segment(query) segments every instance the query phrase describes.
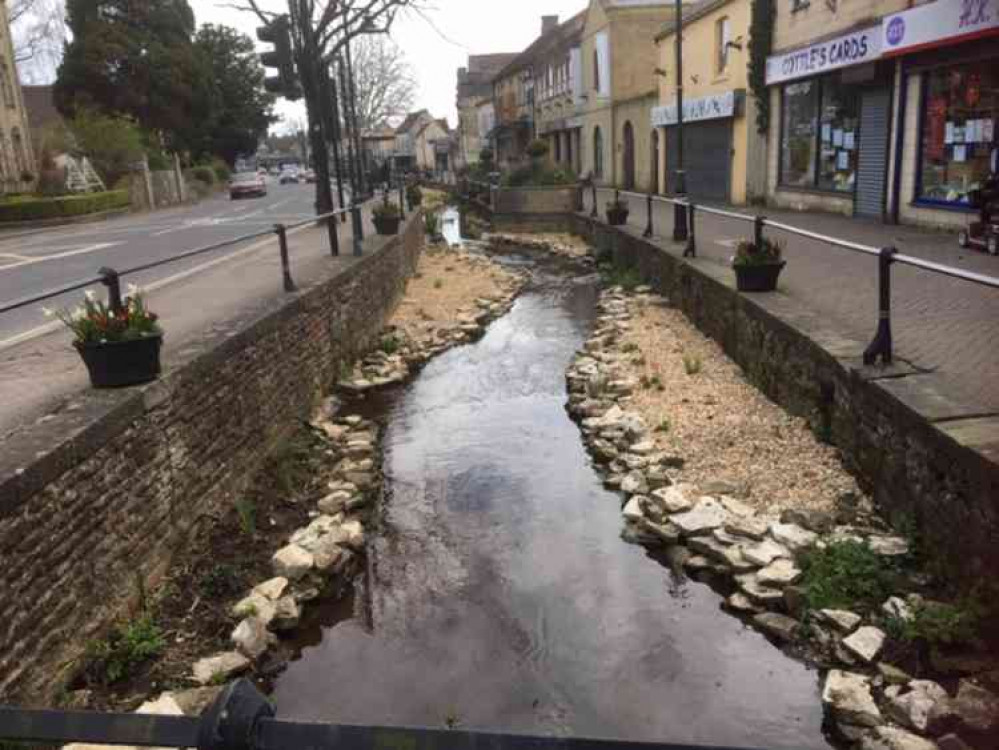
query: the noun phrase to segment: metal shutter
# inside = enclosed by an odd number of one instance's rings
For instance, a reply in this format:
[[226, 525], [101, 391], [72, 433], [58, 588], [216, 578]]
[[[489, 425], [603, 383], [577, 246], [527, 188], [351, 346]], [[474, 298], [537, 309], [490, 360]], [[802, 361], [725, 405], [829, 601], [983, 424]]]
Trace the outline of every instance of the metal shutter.
[[[684, 157], [688, 194], [695, 200], [706, 200], [726, 202], [730, 200], [732, 145], [732, 119], [701, 121], [684, 124]], [[667, 190], [672, 194], [675, 190], [675, 170], [677, 155], [676, 126], [667, 128]]]
[[862, 95], [860, 129], [860, 147], [856, 182], [855, 211], [856, 215], [880, 219], [884, 217], [889, 139], [889, 124], [891, 104], [891, 93], [889, 87], [865, 90]]

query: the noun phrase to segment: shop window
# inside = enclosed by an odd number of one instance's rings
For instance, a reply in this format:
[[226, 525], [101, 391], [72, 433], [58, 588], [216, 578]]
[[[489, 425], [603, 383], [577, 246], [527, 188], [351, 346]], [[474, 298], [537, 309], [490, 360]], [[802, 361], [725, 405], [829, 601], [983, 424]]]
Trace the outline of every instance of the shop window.
[[994, 64], [971, 63], [931, 71], [926, 76], [923, 100], [921, 152], [917, 199], [956, 205], [968, 204], [968, 192], [980, 187], [989, 172], [991, 152], [999, 146], [999, 68]]
[[717, 21], [715, 27], [716, 55], [716, 72], [720, 74], [725, 72], [727, 68], [729, 56], [729, 42], [731, 41], [730, 30], [730, 21], [728, 17], [724, 17]]
[[831, 77], [793, 83], [785, 86], [783, 91], [780, 184], [787, 187], [809, 188], [835, 192], [850, 192], [854, 189], [859, 141], [859, 99], [855, 90]]

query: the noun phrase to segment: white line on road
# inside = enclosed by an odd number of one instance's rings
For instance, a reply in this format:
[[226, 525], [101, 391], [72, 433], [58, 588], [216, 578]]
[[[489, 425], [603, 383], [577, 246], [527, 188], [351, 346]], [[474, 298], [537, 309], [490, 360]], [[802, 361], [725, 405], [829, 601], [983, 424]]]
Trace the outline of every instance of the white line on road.
[[[173, 275], [142, 286], [144, 292], [151, 292], [182, 280], [188, 277], [259, 249], [276, 240], [268, 238], [219, 258], [204, 263]], [[40, 336], [46, 335], [57, 330], [63, 325], [59, 321], [54, 321], [37, 327], [0, 341], [0, 351]], [[289, 237], [311, 228], [306, 226], [294, 229], [287, 232]]]
[[41, 256], [33, 257], [5, 266], [0, 266], [0, 271], [7, 271], [25, 266], [94, 252], [121, 244], [119, 241], [114, 243], [100, 243], [74, 250]]

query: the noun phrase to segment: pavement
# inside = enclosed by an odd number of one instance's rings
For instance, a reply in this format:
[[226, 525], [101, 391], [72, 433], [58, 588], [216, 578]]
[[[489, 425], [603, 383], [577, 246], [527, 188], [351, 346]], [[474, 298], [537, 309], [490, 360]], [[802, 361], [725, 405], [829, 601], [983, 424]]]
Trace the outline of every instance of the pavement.
[[[0, 236], [0, 302], [9, 302], [93, 276], [102, 265], [122, 269], [170, 257], [185, 251], [263, 231], [278, 223], [291, 224], [313, 216], [314, 185], [272, 185], [266, 198], [232, 201], [220, 195], [195, 205], [124, 217], [98, 224]], [[165, 330], [164, 361], [182, 354], [208, 335], [233, 328], [233, 322], [270, 308], [285, 297], [277, 241], [273, 234], [125, 277], [122, 283], [135, 283], [144, 289], [149, 307], [159, 314]], [[60, 323], [46, 318], [41, 308], [73, 307], [81, 301], [82, 291], [0, 315], [0, 442], [13, 438], [24, 427], [71, 404], [75, 394], [88, 387], [86, 371], [70, 344], [70, 336]], [[301, 289], [352, 261], [350, 222], [339, 225], [340, 257], [331, 257], [327, 231], [310, 225], [288, 232], [291, 277]], [[364, 211], [365, 237], [375, 234], [368, 211]], [[103, 297], [106, 290], [97, 283], [93, 290]]]
[[[954, 413], [965, 417], [999, 415], [999, 290], [915, 268], [896, 264], [892, 269], [892, 321], [896, 357], [926, 374], [926, 380], [960, 407]], [[768, 228], [768, 235], [784, 240], [787, 265], [782, 274], [778, 292], [799, 301], [822, 315], [831, 328], [866, 344], [873, 338], [878, 319], [878, 259]], [[876, 247], [895, 246], [900, 253], [999, 278], [999, 258], [957, 246], [956, 234], [913, 227], [890, 226], [872, 221], [825, 214], [765, 209], [757, 209], [773, 220], [807, 230]], [[728, 266], [738, 240], [752, 235], [751, 223], [698, 213], [696, 229], [698, 262]], [[656, 203], [653, 212], [654, 242], [672, 248], [673, 205]], [[629, 226], [640, 231], [647, 225], [645, 200], [627, 198], [631, 208]], [[612, 198], [611, 189], [597, 191], [601, 218], [605, 202]], [[754, 210], [744, 207], [714, 206], [735, 212], [753, 214]], [[592, 208], [590, 190], [584, 191], [584, 206]]]

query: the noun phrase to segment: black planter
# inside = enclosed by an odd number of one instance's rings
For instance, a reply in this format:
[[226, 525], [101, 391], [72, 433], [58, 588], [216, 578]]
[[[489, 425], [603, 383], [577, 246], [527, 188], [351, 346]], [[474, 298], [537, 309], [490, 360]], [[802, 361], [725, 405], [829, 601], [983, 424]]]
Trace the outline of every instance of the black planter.
[[746, 264], [732, 265], [736, 275], [737, 291], [748, 292], [770, 292], [776, 289], [778, 278], [786, 263], [782, 261], [778, 263], [762, 264]]
[[375, 216], [373, 220], [376, 230], [379, 235], [394, 235], [398, 234], [399, 228], [401, 221], [401, 217], [383, 216]]
[[607, 220], [610, 226], [621, 226], [626, 225], [629, 214], [629, 208], [608, 208], [606, 211]]
[[87, 367], [92, 385], [96, 388], [108, 388], [128, 386], [148, 382], [157, 378], [161, 371], [160, 356], [162, 336], [158, 335], [128, 341], [93, 344], [74, 344]]

